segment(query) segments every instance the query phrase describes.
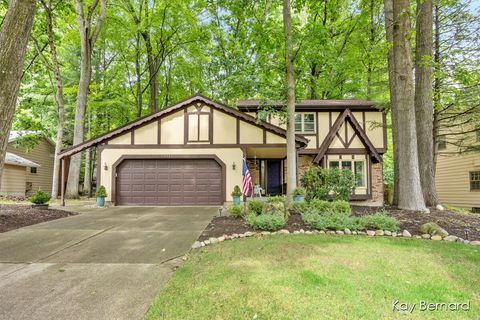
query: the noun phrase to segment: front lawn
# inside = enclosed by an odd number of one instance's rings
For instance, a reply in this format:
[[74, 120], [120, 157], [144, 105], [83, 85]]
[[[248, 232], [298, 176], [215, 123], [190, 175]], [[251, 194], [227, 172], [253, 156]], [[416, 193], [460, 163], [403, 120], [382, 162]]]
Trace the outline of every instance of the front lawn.
[[[402, 319], [406, 316], [392, 310], [393, 302], [417, 304], [415, 309], [408, 319], [445, 319], [460, 318], [477, 319], [480, 311], [480, 248], [454, 243], [407, 239], [348, 236], [308, 235], [277, 235], [229, 241], [193, 251], [187, 261], [179, 267], [165, 288], [161, 290], [146, 315], [147, 319], [388, 319], [396, 316]], [[421, 300], [431, 303], [470, 303], [470, 311], [419, 311]]]

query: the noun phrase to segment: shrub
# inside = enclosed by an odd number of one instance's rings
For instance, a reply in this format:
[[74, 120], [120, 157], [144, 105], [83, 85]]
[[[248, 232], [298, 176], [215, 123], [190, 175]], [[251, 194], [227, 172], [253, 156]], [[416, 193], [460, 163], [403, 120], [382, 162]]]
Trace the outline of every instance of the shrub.
[[328, 229], [337, 230], [342, 230], [346, 228], [353, 229], [354, 224], [352, 219], [349, 215], [341, 214], [330, 213], [324, 214], [319, 214], [312, 212], [307, 212], [302, 214], [302, 218], [305, 224], [319, 230], [324, 230]]
[[315, 199], [308, 203], [308, 211], [315, 212], [319, 214], [325, 214], [334, 213], [350, 215], [351, 213], [351, 209], [349, 203], [346, 201], [335, 201], [331, 202], [323, 200]]
[[305, 191], [301, 188], [298, 188], [298, 187], [294, 189], [293, 192], [293, 196], [303, 196], [305, 195]]
[[95, 194], [97, 198], [98, 197], [107, 197], [107, 195], [106, 188], [102, 185], [100, 185], [97, 189]]
[[35, 192], [29, 199], [30, 202], [36, 204], [44, 204], [48, 202], [50, 200], [51, 196], [47, 193], [41, 190], [39, 190]]
[[241, 205], [233, 205], [232, 207], [231, 205], [228, 209], [229, 216], [234, 217], [245, 217], [246, 213], [246, 212], [243, 206]]
[[433, 222], [429, 222], [422, 225], [419, 230], [423, 233], [426, 234], [435, 235], [439, 235], [443, 237], [448, 236], [448, 232], [442, 228], [437, 224]]
[[318, 199], [325, 199], [329, 194], [333, 200], [348, 200], [355, 187], [355, 177], [351, 170], [329, 169], [325, 169], [318, 166], [312, 166], [306, 170], [300, 180], [303, 187], [305, 188], [307, 200]]
[[265, 204], [261, 201], [257, 200], [252, 200], [247, 202], [248, 207], [248, 211], [254, 213], [258, 215], [262, 213], [264, 205]]
[[249, 213], [246, 217], [246, 223], [250, 226], [255, 229], [270, 231], [274, 231], [278, 230], [284, 226], [286, 222], [286, 218], [282, 215], [276, 214], [263, 214], [257, 215], [253, 213]]
[[287, 203], [285, 198], [281, 196], [276, 196], [274, 197], [269, 197], [263, 207], [262, 213], [267, 214], [277, 214], [281, 215], [286, 219], [288, 219], [289, 215], [289, 213], [287, 209]]
[[294, 203], [292, 207], [294, 211], [298, 213], [302, 213], [306, 212], [308, 208], [308, 204], [305, 202], [301, 202], [303, 203]]
[[351, 210], [350, 205], [348, 201], [338, 200], [340, 201], [335, 201], [331, 202], [332, 210], [334, 212], [342, 213], [350, 215], [351, 214]]
[[237, 185], [236, 184], [231, 194], [232, 197], [239, 196], [243, 195], [242, 194], [240, 187]]
[[397, 231], [399, 230], [398, 221], [396, 218], [389, 216], [384, 212], [378, 212], [374, 214], [358, 217], [358, 222], [362, 229], [373, 229], [380, 230]]

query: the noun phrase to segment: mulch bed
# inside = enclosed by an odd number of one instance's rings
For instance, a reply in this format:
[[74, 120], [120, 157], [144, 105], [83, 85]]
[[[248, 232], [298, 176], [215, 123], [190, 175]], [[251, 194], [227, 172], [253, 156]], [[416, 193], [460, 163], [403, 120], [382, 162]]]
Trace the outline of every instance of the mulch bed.
[[4, 204], [0, 204], [0, 233], [30, 225], [75, 215], [75, 213], [54, 209], [43, 210], [41, 209], [35, 209], [28, 205]]
[[[430, 213], [425, 213], [400, 209], [392, 207], [383, 208], [392, 216], [396, 217], [399, 221], [401, 230], [407, 229], [411, 234], [420, 234], [419, 228], [423, 224], [429, 222], [434, 222], [446, 230], [449, 234], [473, 241], [474, 240], [480, 240], [480, 215], [476, 214], [467, 214], [459, 213], [448, 210], [440, 211], [434, 208], [430, 208]], [[243, 218], [236, 218], [224, 216], [214, 218], [200, 236], [198, 240], [202, 241], [212, 237], [219, 237], [225, 234], [230, 235], [234, 233], [244, 233], [248, 231], [256, 231], [244, 223]], [[283, 229], [289, 230], [291, 232], [302, 229], [307, 230], [313, 230], [304, 224], [300, 214], [292, 213], [286, 225]], [[371, 214], [382, 208], [375, 207], [366, 207], [352, 206], [353, 215], [358, 215]], [[468, 229], [468, 237], [464, 233]]]

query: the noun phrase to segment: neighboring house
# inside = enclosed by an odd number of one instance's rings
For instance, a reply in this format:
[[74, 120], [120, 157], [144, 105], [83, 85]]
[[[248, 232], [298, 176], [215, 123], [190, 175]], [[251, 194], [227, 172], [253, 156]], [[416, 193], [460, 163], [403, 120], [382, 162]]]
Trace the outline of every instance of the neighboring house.
[[22, 137], [34, 133], [12, 131], [9, 137], [9, 141], [7, 147], [7, 158], [20, 160], [18, 161], [6, 162], [2, 176], [0, 190], [0, 194], [5, 195], [10, 195], [27, 196], [40, 189], [51, 194], [55, 147], [55, 143], [45, 136], [41, 136], [33, 148], [30, 150], [23, 146], [17, 146], [16, 142]]
[[[105, 185], [108, 195], [107, 200], [117, 205], [190, 205], [205, 204], [218, 205], [231, 200], [230, 194], [235, 185], [242, 185], [242, 159], [246, 156], [255, 184], [260, 184], [268, 195], [285, 193], [286, 160], [286, 132], [279, 123], [258, 121], [255, 116], [259, 103], [255, 101], [240, 102], [237, 110], [197, 95], [185, 100], [78, 145], [69, 148], [61, 152], [66, 172], [69, 157], [88, 148], [97, 146], [97, 185]], [[358, 175], [358, 186], [351, 198], [361, 203], [379, 205], [383, 203], [383, 186], [381, 156], [386, 150], [385, 123], [384, 113], [374, 108], [373, 102], [344, 100], [346, 101], [309, 101], [297, 104], [297, 116], [296, 127], [299, 133], [296, 137], [299, 177], [306, 167], [317, 164], [324, 166], [354, 170]]]
[[0, 195], [21, 196], [26, 196], [27, 176], [27, 171], [31, 168], [38, 169], [39, 165], [31, 161], [9, 152], [6, 152], [4, 166], [1, 179], [0, 186]]
[[[438, 145], [438, 151], [436, 167], [436, 184], [438, 197], [440, 202], [446, 204], [461, 208], [465, 208], [474, 212], [480, 212], [480, 150], [460, 153], [458, 147], [445, 140], [441, 140]], [[480, 132], [472, 134], [465, 143], [480, 146]]]

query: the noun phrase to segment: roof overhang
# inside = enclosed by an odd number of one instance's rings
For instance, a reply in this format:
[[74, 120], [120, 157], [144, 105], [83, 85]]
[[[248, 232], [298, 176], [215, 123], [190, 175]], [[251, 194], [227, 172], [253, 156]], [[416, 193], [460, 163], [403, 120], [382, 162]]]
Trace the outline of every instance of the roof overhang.
[[40, 165], [33, 162], [10, 152], [6, 152], [5, 157], [5, 164], [27, 167], [40, 167]]
[[[179, 110], [184, 108], [196, 102], [201, 102], [208, 106], [215, 108], [249, 123], [286, 138], [286, 130], [279, 127], [263, 121], [257, 121], [257, 119], [241, 111], [239, 111], [228, 106], [211, 100], [201, 95], [197, 94], [165, 108], [155, 113], [143, 117], [128, 123], [118, 128], [91, 139], [79, 144], [70, 147], [63, 150], [59, 153], [60, 158], [68, 157], [89, 148], [103, 143], [115, 137], [130, 131], [145, 124]], [[307, 146], [309, 140], [300, 135], [296, 135], [296, 143], [300, 149]]]
[[[295, 109], [298, 110], [336, 110], [344, 110], [348, 108], [352, 110], [378, 110], [377, 103], [372, 101], [362, 100], [351, 100], [348, 99], [344, 100], [303, 100], [295, 103]], [[264, 107], [271, 107], [279, 109], [286, 107], [286, 103], [281, 101], [244, 100], [238, 100], [237, 105], [238, 109], [245, 112], [253, 112]]]

